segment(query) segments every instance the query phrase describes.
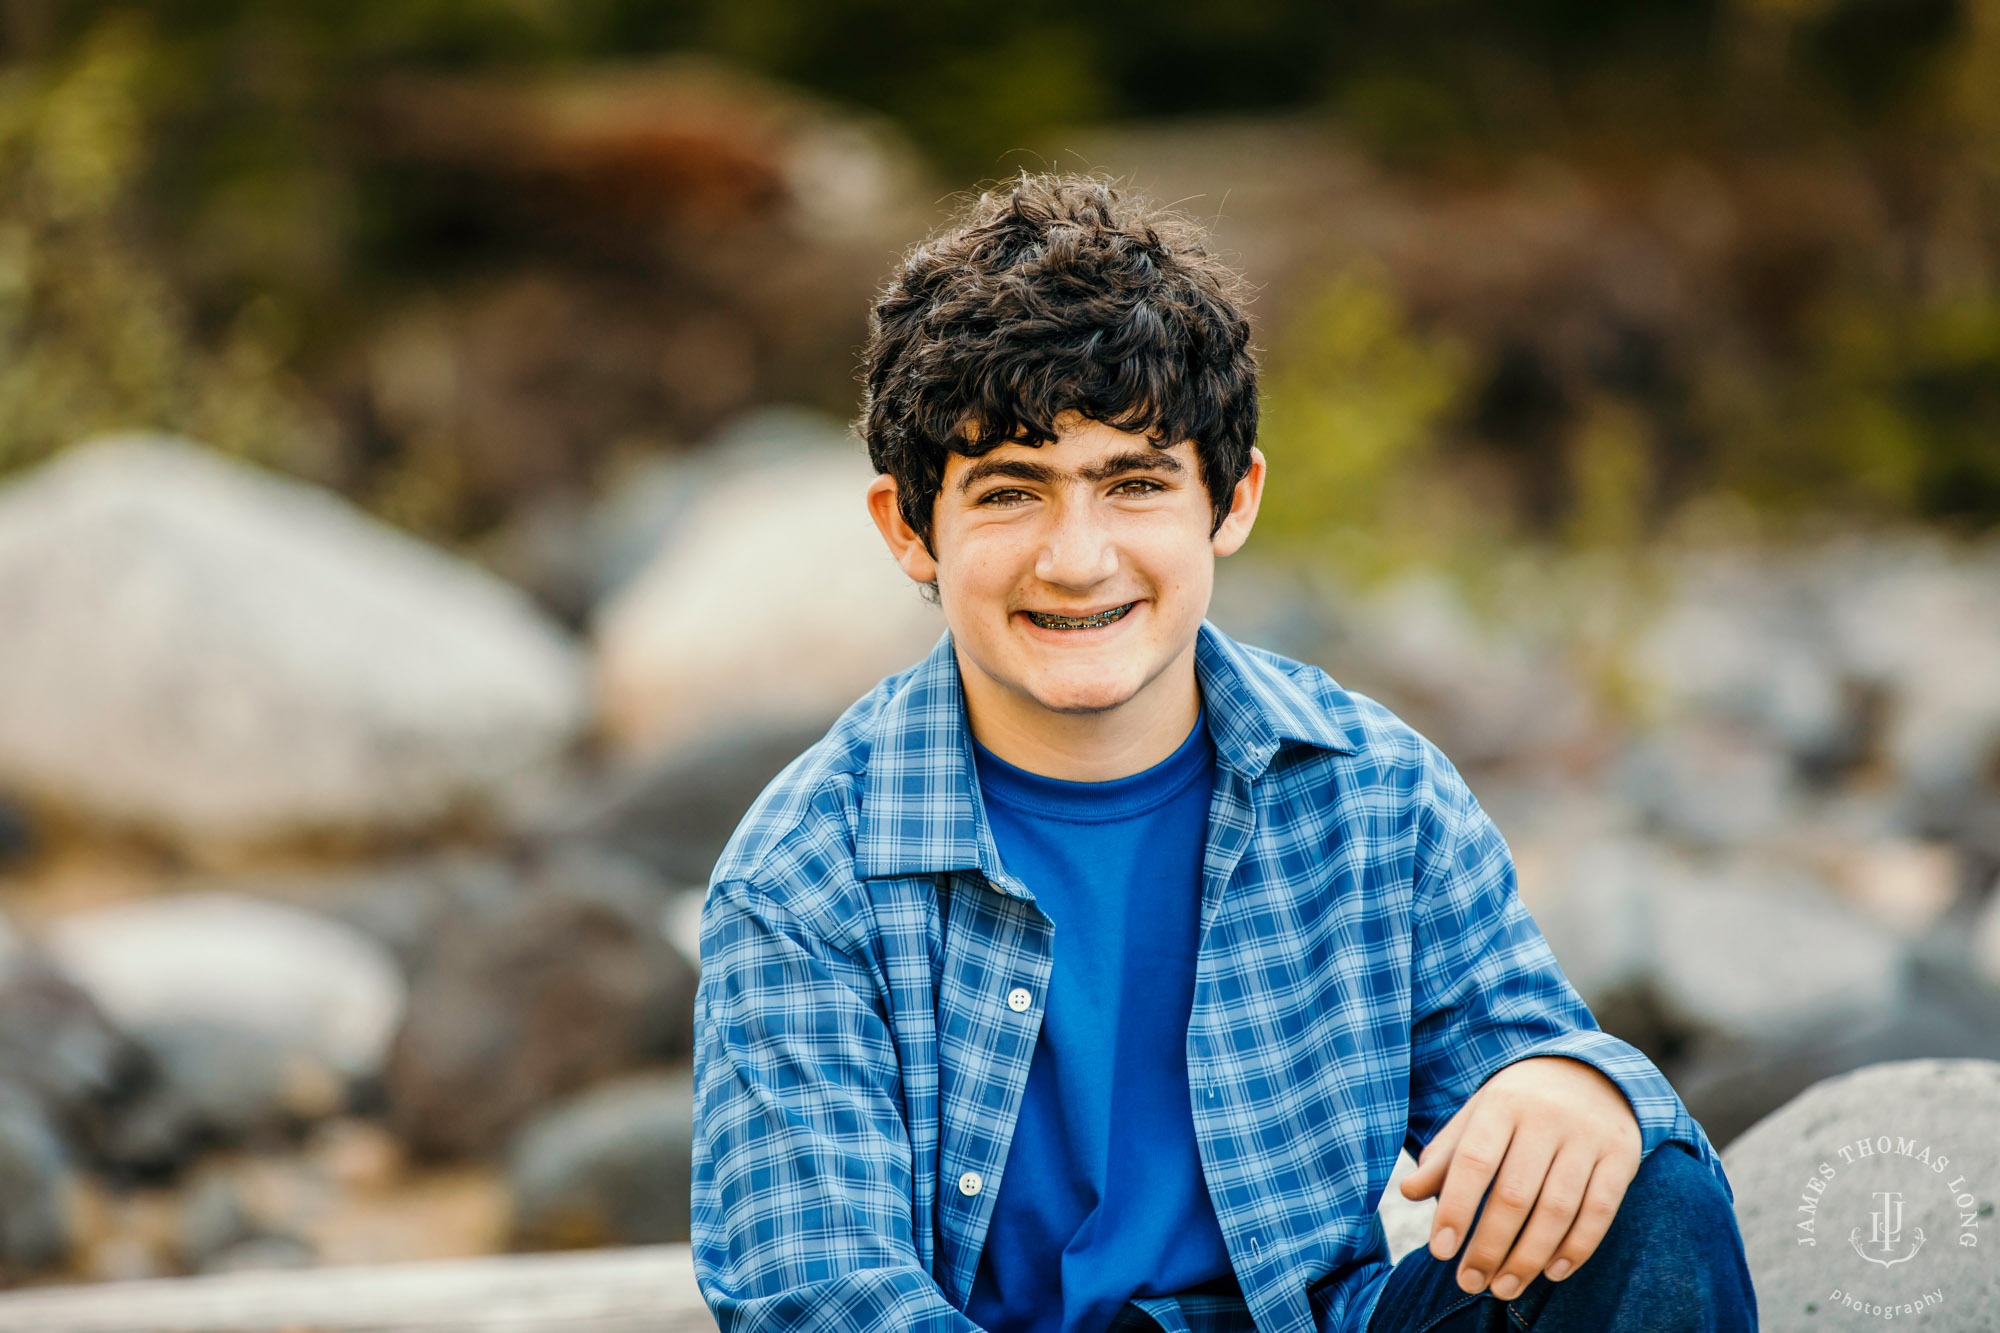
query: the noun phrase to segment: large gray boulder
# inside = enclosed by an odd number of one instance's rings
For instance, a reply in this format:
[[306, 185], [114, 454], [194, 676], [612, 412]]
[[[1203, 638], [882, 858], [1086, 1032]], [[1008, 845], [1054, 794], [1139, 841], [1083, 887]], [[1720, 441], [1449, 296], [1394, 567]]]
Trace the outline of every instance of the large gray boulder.
[[819, 454], [851, 444], [843, 422], [802, 407], [771, 405], [744, 412], [695, 449], [621, 456], [613, 459], [600, 494], [593, 502], [559, 491], [530, 498], [507, 523], [480, 544], [480, 560], [527, 590], [567, 624], [582, 624], [592, 610], [641, 571], [662, 547], [669, 544], [710, 487], [734, 475], [780, 468], [796, 456]]
[[1820, 1082], [1751, 1128], [1723, 1152], [1764, 1328], [1772, 1333], [1908, 1321], [1945, 1333], [1991, 1330], [2000, 1316], [2000, 1228], [1993, 1203], [2000, 1186], [2000, 1063], [1974, 1060], [1918, 1060], [1880, 1064]]
[[215, 1146], [279, 1147], [289, 1141], [296, 1126], [338, 1112], [346, 1102], [347, 1088], [324, 1067], [302, 1058], [268, 1033], [253, 1028], [213, 1022], [175, 1020], [138, 1025], [132, 1033], [148, 1053], [153, 1074], [139, 1097], [112, 1121], [100, 1156], [120, 1172], [152, 1176], [172, 1176]]
[[78, 446], [0, 494], [0, 785], [99, 817], [140, 826], [194, 848], [258, 843], [306, 832], [416, 828], [467, 800], [487, 797], [560, 751], [587, 722], [587, 682], [575, 646], [518, 592], [472, 566], [372, 520], [331, 494], [163, 437], [120, 437]]

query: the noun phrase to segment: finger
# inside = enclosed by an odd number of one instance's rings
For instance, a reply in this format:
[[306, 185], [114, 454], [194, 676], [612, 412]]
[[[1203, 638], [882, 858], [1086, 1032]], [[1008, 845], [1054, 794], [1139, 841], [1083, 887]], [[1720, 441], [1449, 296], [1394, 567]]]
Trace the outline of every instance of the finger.
[[1541, 1275], [1571, 1227], [1584, 1198], [1596, 1159], [1594, 1152], [1587, 1147], [1573, 1144], [1559, 1148], [1542, 1184], [1535, 1206], [1513, 1247], [1501, 1263], [1489, 1289], [1494, 1296], [1509, 1301], [1522, 1292], [1534, 1278]]
[[1438, 1207], [1434, 1218], [1432, 1254], [1439, 1259], [1450, 1259], [1458, 1252], [1459, 1244], [1468, 1234], [1475, 1210], [1507, 1151], [1513, 1130], [1513, 1121], [1496, 1115], [1476, 1115], [1470, 1119], [1452, 1153], [1438, 1197]]
[[1416, 1200], [1430, 1197], [1437, 1193], [1456, 1142], [1462, 1131], [1471, 1103], [1468, 1102], [1437, 1132], [1419, 1155], [1416, 1168], [1404, 1178], [1399, 1187], [1407, 1199]]
[[1575, 1220], [1551, 1261], [1549, 1275], [1552, 1280], [1561, 1280], [1587, 1260], [1601, 1242], [1616, 1214], [1631, 1180], [1636, 1175], [1637, 1163], [1622, 1152], [1598, 1158]]
[[1482, 1291], [1495, 1275], [1535, 1205], [1557, 1150], [1558, 1140], [1553, 1133], [1524, 1126], [1515, 1133], [1489, 1189], [1476, 1227], [1459, 1268], [1459, 1285], [1466, 1291]]

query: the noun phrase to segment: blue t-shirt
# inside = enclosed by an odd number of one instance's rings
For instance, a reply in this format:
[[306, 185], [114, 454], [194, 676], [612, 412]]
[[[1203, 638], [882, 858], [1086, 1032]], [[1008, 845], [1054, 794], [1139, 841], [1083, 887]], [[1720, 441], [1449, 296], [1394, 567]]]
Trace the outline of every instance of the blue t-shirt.
[[1139, 773], [1105, 782], [1076, 782], [1036, 775], [1007, 763], [974, 741], [979, 787], [1003, 866], [1027, 886], [1054, 925], [1053, 971], [1042, 1026], [967, 1313], [991, 1333], [1101, 1333], [1132, 1298], [1237, 1288], [1202, 1173], [1191, 1111], [1186, 1045], [1200, 929], [1201, 863], [1216, 766], [1204, 714], [1172, 756]]

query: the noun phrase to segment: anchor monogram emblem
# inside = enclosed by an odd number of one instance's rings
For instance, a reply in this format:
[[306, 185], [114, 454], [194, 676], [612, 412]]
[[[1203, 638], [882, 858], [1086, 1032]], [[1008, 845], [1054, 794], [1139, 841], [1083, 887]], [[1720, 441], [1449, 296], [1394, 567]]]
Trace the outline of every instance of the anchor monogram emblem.
[[1881, 1201], [1881, 1207], [1871, 1213], [1872, 1227], [1868, 1245], [1879, 1250], [1880, 1254], [1870, 1253], [1859, 1239], [1860, 1227], [1855, 1227], [1850, 1234], [1850, 1244], [1865, 1261], [1887, 1268], [1908, 1261], [1922, 1248], [1926, 1238], [1920, 1226], [1911, 1228], [1915, 1240], [1906, 1253], [1890, 1257], [1883, 1257], [1893, 1252], [1901, 1240], [1903, 1229], [1903, 1195], [1896, 1191], [1879, 1191], [1871, 1196]]

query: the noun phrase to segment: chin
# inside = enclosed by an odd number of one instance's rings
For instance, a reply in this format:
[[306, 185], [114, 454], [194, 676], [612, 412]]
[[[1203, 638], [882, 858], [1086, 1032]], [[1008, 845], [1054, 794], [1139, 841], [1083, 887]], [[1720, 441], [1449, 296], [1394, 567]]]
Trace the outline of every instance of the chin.
[[1105, 711], [1119, 706], [1130, 700], [1136, 692], [1134, 685], [1125, 679], [1100, 678], [1079, 680], [1046, 680], [1037, 682], [1031, 693], [1038, 703], [1051, 711], [1065, 713], [1089, 713]]

